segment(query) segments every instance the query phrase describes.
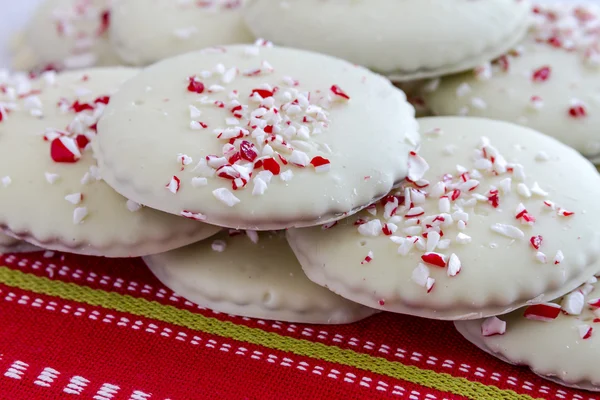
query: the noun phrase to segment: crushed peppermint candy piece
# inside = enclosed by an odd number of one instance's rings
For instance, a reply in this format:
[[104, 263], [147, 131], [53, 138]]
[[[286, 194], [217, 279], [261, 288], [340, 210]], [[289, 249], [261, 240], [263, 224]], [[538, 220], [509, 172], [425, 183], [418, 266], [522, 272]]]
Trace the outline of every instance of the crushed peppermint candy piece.
[[216, 189], [212, 192], [214, 196], [215, 197], [219, 200], [225, 204], [230, 207], [232, 207], [239, 203], [240, 203], [240, 201], [232, 192], [225, 188], [218, 188], [220, 189]]
[[0, 181], [1, 181], [4, 188], [7, 188], [12, 182], [12, 178], [11, 180], [10, 176], [4, 176]]
[[181, 183], [180, 179], [176, 176], [173, 176], [170, 181], [166, 186], [166, 187], [171, 193], [176, 194], [180, 189]]
[[46, 172], [44, 173], [46, 181], [51, 184], [54, 184], [60, 177], [60, 175], [55, 173], [50, 173]]
[[557, 304], [553, 303], [543, 303], [545, 304], [540, 304], [529, 306], [524, 310], [524, 317], [527, 319], [548, 322], [553, 320], [557, 318], [561, 311], [561, 306]]
[[197, 221], [204, 221], [206, 220], [206, 216], [200, 213], [196, 213], [189, 211], [185, 210], [181, 212], [180, 215], [186, 218]]
[[504, 236], [514, 239], [523, 239], [525, 236], [524, 232], [517, 228], [511, 225], [501, 224], [497, 223], [491, 226], [491, 230]]
[[361, 263], [362, 265], [370, 263], [373, 260], [374, 256], [373, 252], [371, 251], [369, 251], [367, 255]]
[[79, 207], [74, 210], [73, 215], [73, 223], [77, 225], [78, 224], [82, 223], [85, 218], [87, 217], [88, 213], [88, 211], [86, 207]]
[[83, 198], [83, 197], [82, 193], [74, 193], [65, 196], [65, 200], [74, 205], [76, 205], [80, 204]]
[[586, 340], [592, 337], [593, 332], [593, 328], [589, 325], [581, 325], [577, 327], [581, 339]]
[[218, 252], [224, 252], [227, 246], [226, 242], [222, 240], [215, 240], [211, 243], [211, 247], [213, 251]]
[[585, 298], [582, 292], [577, 290], [577, 291], [572, 292], [565, 296], [562, 301], [561, 306], [563, 311], [570, 315], [580, 315], [583, 309], [585, 302]]
[[506, 331], [506, 322], [496, 317], [491, 317], [484, 320], [481, 326], [481, 332], [482, 336], [487, 337], [498, 335], [503, 335]]
[[142, 205], [131, 200], [127, 200], [126, 205], [127, 209], [131, 212], [134, 212], [139, 211], [142, 207]]

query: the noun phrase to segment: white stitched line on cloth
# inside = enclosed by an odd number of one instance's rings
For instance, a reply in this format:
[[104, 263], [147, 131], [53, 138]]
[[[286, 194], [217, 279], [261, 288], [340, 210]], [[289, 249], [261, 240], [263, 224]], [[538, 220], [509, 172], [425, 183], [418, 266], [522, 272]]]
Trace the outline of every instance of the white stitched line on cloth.
[[[218, 316], [222, 313], [199, 306], [184, 299], [180, 296], [163, 288], [157, 288], [144, 284], [140, 292], [144, 294], [151, 294], [153, 290], [156, 297], [161, 298], [168, 297], [171, 302], [179, 302], [183, 300], [184, 305], [202, 310], [208, 310]], [[133, 281], [126, 282], [121, 278], [116, 278], [102, 274], [99, 283], [107, 285], [113, 280], [113, 286], [119, 288], [126, 285], [128, 290], [133, 292], [140, 290], [140, 284]], [[298, 331], [299, 327], [295, 325], [277, 321], [255, 320], [260, 325], [272, 324], [272, 328], [284, 330], [294, 333]], [[438, 358], [431, 356], [425, 356], [418, 352], [412, 352], [408, 358], [418, 364], [437, 365]], [[478, 378], [485, 378], [487, 371], [482, 368], [473, 368], [466, 364], [460, 364], [458, 370], [467, 376], [471, 375]], [[404, 359], [409, 355], [406, 350], [399, 348], [392, 350], [389, 345], [381, 344], [377, 351], [384, 354], [388, 354], [393, 351], [395, 357]], [[324, 340], [331, 336], [330, 332], [323, 330], [316, 331], [308, 327], [301, 330], [301, 335], [309, 337], [315, 336], [319, 339]], [[353, 337], [345, 341], [343, 335], [335, 333], [331, 340], [336, 343], [346, 343], [351, 346], [356, 347], [360, 346], [360, 340]], [[549, 387], [545, 386], [536, 387], [530, 382], [525, 381], [521, 387], [529, 391], [536, 391], [545, 395], [549, 394]], [[5, 259], [6, 264], [12, 264], [18, 260], [18, 267], [27, 267], [30, 261], [25, 258], [19, 260], [15, 255], [9, 255]], [[54, 264], [48, 263], [45, 269], [49, 278], [53, 278], [58, 267]], [[443, 368], [455, 369], [455, 361], [445, 359], [442, 364]], [[489, 378], [496, 382], [502, 381], [502, 374], [492, 371]], [[516, 377], [506, 377], [505, 382], [512, 386], [520, 386]], [[98, 274], [90, 271], [85, 279], [90, 282], [94, 282], [99, 278]], [[80, 279], [83, 275], [83, 270], [77, 269], [71, 272], [71, 278]], [[362, 347], [368, 350], [374, 350], [376, 344], [366, 340]], [[59, 275], [66, 276], [71, 269], [67, 266], [62, 266], [58, 271]], [[39, 270], [44, 266], [40, 260], [33, 262], [30, 268]], [[566, 399], [566, 392], [557, 390], [556, 396], [562, 399]], [[226, 314], [233, 318], [241, 318], [246, 321], [252, 321], [250, 318]], [[155, 333], [155, 327], [150, 326], [145, 330], [149, 333]], [[572, 400], [582, 400], [574, 396]], [[599, 400], [591, 397], [587, 400]], [[139, 330], [139, 326], [132, 328]], [[124, 326], [120, 322], [118, 326]]]
[[[82, 307], [73, 308], [72, 306], [53, 301], [47, 302], [48, 305], [44, 307], [44, 300], [37, 298], [30, 302], [30, 296], [22, 295], [18, 299], [17, 304], [41, 308], [51, 311], [58, 311], [81, 318], [86, 317], [90, 319], [107, 323], [117, 322], [117, 326], [126, 327], [136, 330], [142, 330], [146, 332], [182, 341], [187, 341], [191, 344], [197, 346], [202, 345], [206, 348], [227, 352], [234, 351], [234, 355], [248, 356], [252, 359], [265, 361], [285, 367], [294, 367], [299, 370], [354, 384], [379, 391], [386, 392], [390, 389], [394, 395], [402, 396], [407, 392], [404, 388], [398, 385], [391, 386], [382, 380], [375, 381], [370, 377], [366, 376], [358, 377], [354, 374], [349, 372], [344, 375], [334, 369], [327, 371], [324, 367], [316, 365], [312, 366], [304, 361], [298, 362], [286, 356], [281, 358], [277, 355], [256, 351], [250, 352], [244, 347], [233, 348], [229, 343], [220, 343], [213, 339], [206, 340], [199, 336], [181, 332], [175, 333], [171, 328], [159, 326], [149, 322], [143, 330], [144, 322], [139, 320], [133, 322], [124, 316], [118, 319], [112, 314], [103, 315], [96, 310], [87, 310]], [[91, 382], [82, 376], [73, 376], [62, 392], [72, 394], [80, 394], [84, 392]], [[21, 361], [15, 361], [4, 375], [14, 379], [20, 379], [29, 365]], [[96, 394], [94, 400], [110, 400], [109, 395], [114, 395], [119, 389], [117, 385], [104, 384]], [[128, 400], [145, 400], [150, 399], [150, 395], [139, 391], [134, 391]], [[45, 380], [47, 387], [51, 386], [52, 381], [61, 373], [49, 367], [43, 370], [51, 371], [55, 376], [50, 380]], [[13, 301], [18, 297], [14, 293], [10, 292], [4, 296], [0, 296], [0, 300]], [[433, 394], [428, 397], [414, 397], [414, 400], [438, 400]], [[15, 375], [8, 376], [9, 371]], [[18, 370], [20, 374], [13, 373]]]

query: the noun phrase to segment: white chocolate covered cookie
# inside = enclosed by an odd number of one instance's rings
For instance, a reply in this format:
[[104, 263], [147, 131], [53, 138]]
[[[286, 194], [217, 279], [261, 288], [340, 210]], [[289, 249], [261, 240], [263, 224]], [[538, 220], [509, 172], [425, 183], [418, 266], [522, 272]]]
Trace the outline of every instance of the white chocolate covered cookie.
[[11, 237], [4, 234], [0, 233], [0, 253], [8, 253], [27, 252], [38, 251], [38, 248], [30, 244]]
[[127, 64], [141, 66], [180, 54], [209, 47], [253, 42], [254, 38], [243, 21], [241, 11], [245, 0], [125, 0], [117, 3], [113, 6], [110, 34], [111, 44], [121, 59]]
[[256, 36], [271, 40], [277, 44], [315, 51], [339, 57], [388, 75], [394, 80], [401, 81], [436, 76], [466, 70], [500, 55], [516, 44], [525, 34], [528, 23], [528, 5], [526, 1], [514, 0], [488, 0], [482, 1], [458, 0], [250, 0], [244, 10], [246, 22]]
[[110, 8], [111, 0], [44, 0], [37, 9], [23, 33], [19, 34], [14, 43], [13, 68], [17, 70], [48, 69], [77, 69], [98, 66], [114, 65], [118, 64], [118, 59], [110, 47], [108, 40], [108, 29], [110, 21]]
[[553, 137], [574, 148], [594, 162], [600, 162], [600, 134], [596, 128], [600, 123], [600, 99], [597, 94], [600, 83], [600, 31], [598, 27], [600, 20], [600, 7], [593, 5], [585, 5], [571, 3], [542, 5], [534, 7], [535, 24], [527, 38], [519, 47], [489, 64], [483, 64], [471, 72], [444, 78], [438, 86], [434, 81], [425, 94], [427, 105], [436, 115], [460, 115], [479, 116], [513, 122], [527, 126]]
[[349, 299], [373, 308], [437, 319], [471, 319], [506, 313], [524, 305], [552, 300], [575, 288], [599, 271], [600, 239], [600, 205], [597, 200], [600, 195], [600, 176], [592, 165], [575, 151], [555, 140], [532, 130], [504, 122], [473, 118], [440, 117], [419, 119], [423, 140], [419, 154], [411, 153], [408, 182], [384, 199], [351, 218], [321, 227], [288, 230], [288, 239], [308, 278]]
[[392, 86], [388, 80], [365, 69], [331, 57], [293, 49], [270, 47], [269, 42], [256, 46], [233, 46], [190, 53], [160, 62], [144, 70], [126, 84], [112, 99], [98, 126], [97, 155], [103, 178], [120, 193], [133, 200], [160, 210], [230, 228], [266, 230], [326, 223], [356, 212], [384, 195], [406, 177], [409, 151], [417, 145], [419, 139], [413, 107], [408, 104], [404, 93]]
[[166, 253], [145, 257], [144, 260], [158, 279], [181, 296], [199, 305], [221, 312], [249, 317], [300, 323], [333, 324], [351, 323], [372, 315], [376, 311], [340, 297], [307, 279], [285, 239], [285, 234], [278, 232], [261, 232], [225, 231], [211, 239]]
[[119, 195], [102, 181], [89, 145], [95, 138], [97, 121], [113, 94], [122, 82], [136, 75], [137, 69], [108, 68], [58, 74], [48, 72], [38, 79], [31, 82], [26, 75], [12, 75], [0, 81], [0, 156], [0, 228], [15, 236], [45, 248], [75, 253], [116, 257], [131, 257], [166, 251], [201, 240], [218, 232], [218, 228], [146, 208]]
[[462, 321], [454, 323], [458, 330], [465, 338], [484, 351], [508, 363], [528, 366], [537, 375], [565, 386], [592, 391], [600, 391], [600, 372], [598, 368], [598, 360], [600, 356], [600, 285], [594, 277], [589, 282], [556, 302], [530, 306], [499, 317], [493, 317], [483, 320]]

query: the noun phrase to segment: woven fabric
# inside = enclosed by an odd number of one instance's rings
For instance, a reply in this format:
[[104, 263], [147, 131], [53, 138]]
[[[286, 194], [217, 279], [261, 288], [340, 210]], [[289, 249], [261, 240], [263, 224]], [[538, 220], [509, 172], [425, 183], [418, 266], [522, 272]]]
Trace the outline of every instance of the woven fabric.
[[340, 326], [301, 325], [237, 317], [213, 312], [186, 301], [163, 286], [152, 276], [139, 259], [115, 260], [59, 254], [44, 258], [43, 253], [0, 256], [0, 399], [23, 400], [82, 399], [106, 400], [285, 399], [407, 399], [411, 400], [490, 399], [521, 400], [541, 399], [600, 400], [594, 393], [566, 389], [539, 378], [526, 369], [507, 365], [483, 353], [462, 339], [450, 323], [383, 313], [358, 323]]

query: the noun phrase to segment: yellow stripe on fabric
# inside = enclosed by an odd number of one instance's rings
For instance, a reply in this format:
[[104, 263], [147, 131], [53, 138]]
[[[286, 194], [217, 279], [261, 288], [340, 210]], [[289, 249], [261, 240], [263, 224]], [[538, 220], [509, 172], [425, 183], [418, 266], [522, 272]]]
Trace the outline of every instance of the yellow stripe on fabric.
[[466, 397], [475, 400], [534, 400], [531, 396], [517, 393], [511, 390], [506, 390], [446, 374], [420, 368], [350, 350], [281, 335], [204, 316], [144, 299], [96, 289], [28, 274], [0, 266], [0, 283], [20, 289], [95, 306], [99, 306], [112, 310], [132, 314], [231, 339], [302, 356], [352, 367], [402, 380], [433, 389]]

